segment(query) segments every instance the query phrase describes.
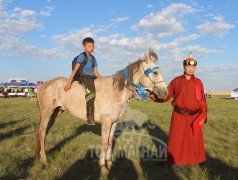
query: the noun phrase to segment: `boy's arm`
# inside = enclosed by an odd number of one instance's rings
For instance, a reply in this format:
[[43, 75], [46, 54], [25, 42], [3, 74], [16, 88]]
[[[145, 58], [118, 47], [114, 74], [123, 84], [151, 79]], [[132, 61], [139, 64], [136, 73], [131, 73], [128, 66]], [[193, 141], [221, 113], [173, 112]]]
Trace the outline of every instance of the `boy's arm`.
[[68, 80], [67, 84], [64, 86], [64, 90], [67, 92], [71, 87], [71, 84], [75, 75], [78, 70], [80, 66], [80, 63], [76, 63], [75, 67], [71, 74], [69, 79]]
[[98, 78], [102, 77], [98, 71], [96, 67], [94, 67], [94, 72], [97, 78]]

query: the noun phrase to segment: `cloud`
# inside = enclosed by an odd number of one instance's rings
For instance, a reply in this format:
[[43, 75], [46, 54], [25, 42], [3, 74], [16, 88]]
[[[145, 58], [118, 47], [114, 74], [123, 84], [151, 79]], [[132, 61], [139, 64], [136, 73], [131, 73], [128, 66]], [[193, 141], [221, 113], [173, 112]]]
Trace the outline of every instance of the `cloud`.
[[112, 22], [115, 22], [119, 23], [125, 21], [126, 21], [130, 18], [128, 17], [119, 17], [121, 18], [111, 19]]
[[50, 16], [52, 12], [54, 9], [55, 8], [47, 6], [46, 5], [45, 10], [40, 11], [40, 13], [39, 14], [44, 17]]
[[[44, 28], [44, 26], [38, 22], [36, 18], [37, 14], [35, 11], [31, 10], [24, 10], [18, 7], [15, 7], [11, 13], [10, 13], [6, 11], [1, 11], [0, 14], [0, 33], [3, 35], [18, 35], [19, 33], [23, 33], [28, 32], [34, 30], [32, 29]], [[2, 8], [4, 8], [3, 5]]]
[[28, 56], [37, 57], [37, 59], [45, 59], [49, 60], [50, 59], [55, 59], [55, 57], [65, 57], [65, 54], [59, 52], [59, 49], [55, 48], [45, 49], [40, 49], [36, 46], [31, 44], [28, 44], [26, 41], [19, 37], [13, 36], [0, 36], [0, 50], [5, 53], [6, 56], [10, 56], [14, 57], [15, 56], [19, 56], [23, 55], [24, 56]]
[[86, 37], [90, 37], [95, 38], [96, 35], [89, 29], [91, 29], [89, 26], [88, 28], [84, 28], [79, 30], [73, 30], [68, 33], [65, 34], [57, 35], [52, 36], [52, 41], [56, 43], [60, 48], [73, 51], [74, 52], [79, 52], [77, 51], [81, 48], [82, 50], [82, 40]]
[[161, 38], [171, 36], [180, 32], [184, 31], [183, 23], [184, 23], [181, 19], [184, 15], [198, 11], [190, 6], [187, 5], [182, 3], [178, 3], [180, 4], [172, 4], [166, 8], [164, 8], [161, 12], [155, 13], [151, 13], [140, 20], [138, 24], [131, 27], [132, 30], [143, 31], [141, 32], [152, 34], [156, 34], [157, 37]]
[[205, 34], [222, 35], [227, 34], [230, 29], [234, 27], [235, 26], [224, 21], [224, 18], [221, 16], [215, 16], [213, 19], [215, 20], [212, 22], [207, 21], [201, 25], [196, 26], [196, 28], [202, 32], [204, 34]]
[[[19, 30], [13, 34], [5, 34], [5, 36], [0, 36], [1, 43], [0, 44], [0, 50], [4, 51], [6, 54], [14, 56], [17, 55], [24, 55], [38, 57], [41, 59], [54, 59], [63, 58], [68, 59], [72, 58], [82, 51], [83, 51], [82, 44], [82, 39], [89, 36], [95, 39], [95, 51], [94, 53], [98, 60], [103, 60], [104, 67], [114, 67], [110, 70], [116, 70], [121, 69], [131, 62], [143, 57], [144, 52], [149, 50], [149, 47], [153, 49], [163, 57], [163, 61], [169, 62], [173, 65], [185, 57], [183, 51], [189, 52], [190, 51], [196, 51], [201, 56], [206, 56], [210, 53], [221, 53], [217, 50], [210, 50], [204, 47], [193, 45], [195, 46], [185, 46], [186, 43], [199, 39], [200, 35], [195, 33], [184, 36], [181, 36], [169, 42], [161, 42], [156, 38], [154, 38], [154, 32], [159, 37], [171, 36], [184, 30], [182, 17], [187, 14], [198, 11], [190, 6], [183, 4], [173, 4], [157, 13], [152, 13], [140, 20], [138, 25], [136, 25], [136, 29], [142, 33], [134, 37], [131, 37], [121, 33], [117, 33], [115, 30], [115, 24], [128, 20], [130, 17], [122, 17], [114, 19], [111, 19], [109, 23], [105, 25], [95, 25], [93, 24], [86, 28], [72, 30], [66, 33], [52, 36], [51, 41], [55, 44], [55, 48], [45, 49], [38, 48], [36, 45], [29, 44], [21, 37], [17, 37], [16, 34]], [[12, 13], [2, 14], [2, 16], [7, 16], [8, 19], [14, 20], [21, 16], [18, 20], [26, 19], [25, 21], [29, 22], [31, 20], [38, 24], [36, 19], [37, 13], [34, 11], [26, 10], [16, 7]], [[34, 29], [34, 26], [30, 26], [29, 31]], [[45, 37], [44, 34], [39, 37]], [[48, 15], [44, 13], [40, 15]], [[27, 32], [23, 30], [19, 32]]]
[[150, 4], [149, 4], [145, 7], [149, 8], [153, 8], [155, 6]]
[[208, 57], [208, 55], [215, 53], [215, 54], [219, 53], [223, 53], [223, 51], [221, 50], [210, 49], [202, 47], [199, 45], [195, 45], [191, 46], [186, 46], [186, 47], [181, 50], [183, 50], [187, 52], [194, 52], [192, 53], [197, 55], [196, 56], [198, 59], [199, 57], [204, 58]]

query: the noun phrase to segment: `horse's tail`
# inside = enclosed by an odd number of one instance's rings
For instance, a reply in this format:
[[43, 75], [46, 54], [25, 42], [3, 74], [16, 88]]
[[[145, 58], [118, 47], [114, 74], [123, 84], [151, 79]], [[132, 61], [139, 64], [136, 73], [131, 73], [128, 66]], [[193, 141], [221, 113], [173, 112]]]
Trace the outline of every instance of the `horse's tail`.
[[[34, 146], [35, 156], [39, 157], [40, 155], [40, 144], [39, 133], [39, 129], [41, 121], [41, 116], [40, 114], [40, 118], [37, 125], [37, 129], [35, 138], [35, 142]], [[39, 111], [40, 111], [41, 107], [40, 106], [40, 94], [41, 94], [40, 92], [42, 87], [40, 87], [37, 93], [37, 103]]]
[[38, 128], [36, 134], [35, 138], [35, 142], [34, 146], [35, 156], [39, 157], [40, 155], [40, 144], [39, 133], [37, 132], [39, 132]]

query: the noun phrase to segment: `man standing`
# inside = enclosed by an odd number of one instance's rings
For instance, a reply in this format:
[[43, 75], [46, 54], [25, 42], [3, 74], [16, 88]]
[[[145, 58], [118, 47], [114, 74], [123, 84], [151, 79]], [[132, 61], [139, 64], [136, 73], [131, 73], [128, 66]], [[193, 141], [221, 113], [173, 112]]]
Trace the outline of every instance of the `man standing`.
[[[172, 113], [171, 122], [168, 141], [168, 148], [167, 161], [172, 164], [179, 165], [191, 165], [200, 163], [206, 160], [204, 147], [204, 143], [203, 136], [201, 128], [207, 119], [207, 106], [206, 99], [204, 95], [204, 90], [203, 86], [202, 81], [194, 76], [195, 70], [197, 65], [197, 61], [193, 58], [191, 52], [188, 59], [183, 60], [184, 74], [173, 79], [170, 83], [168, 87], [168, 91], [169, 93], [166, 99], [158, 99], [156, 95], [152, 93], [150, 96], [151, 99], [156, 102], [166, 102], [173, 97], [172, 103], [174, 109]], [[193, 124], [196, 119], [200, 119], [196, 126], [193, 126]], [[200, 129], [198, 133], [194, 133], [195, 129]]]

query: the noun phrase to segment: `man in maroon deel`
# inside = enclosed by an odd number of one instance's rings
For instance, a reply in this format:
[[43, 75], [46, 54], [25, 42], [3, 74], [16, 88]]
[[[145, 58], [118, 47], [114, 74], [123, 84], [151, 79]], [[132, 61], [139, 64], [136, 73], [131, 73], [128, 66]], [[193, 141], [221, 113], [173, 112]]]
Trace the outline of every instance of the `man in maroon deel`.
[[[197, 61], [193, 58], [190, 52], [189, 58], [183, 61], [184, 74], [173, 79], [167, 88], [169, 93], [166, 99], [158, 99], [156, 95], [151, 92], [150, 97], [154, 102], [165, 102], [172, 98], [173, 98], [171, 103], [174, 109], [172, 113], [171, 122], [168, 141], [167, 158], [168, 163], [179, 165], [192, 165], [200, 163], [206, 160], [204, 147], [204, 143], [203, 136], [201, 128], [207, 119], [207, 105], [206, 100], [204, 94], [204, 90], [203, 86], [202, 81], [194, 76], [194, 73], [197, 65]], [[196, 119], [200, 121], [198, 123], [194, 123]], [[197, 124], [197, 126], [193, 125]]]

